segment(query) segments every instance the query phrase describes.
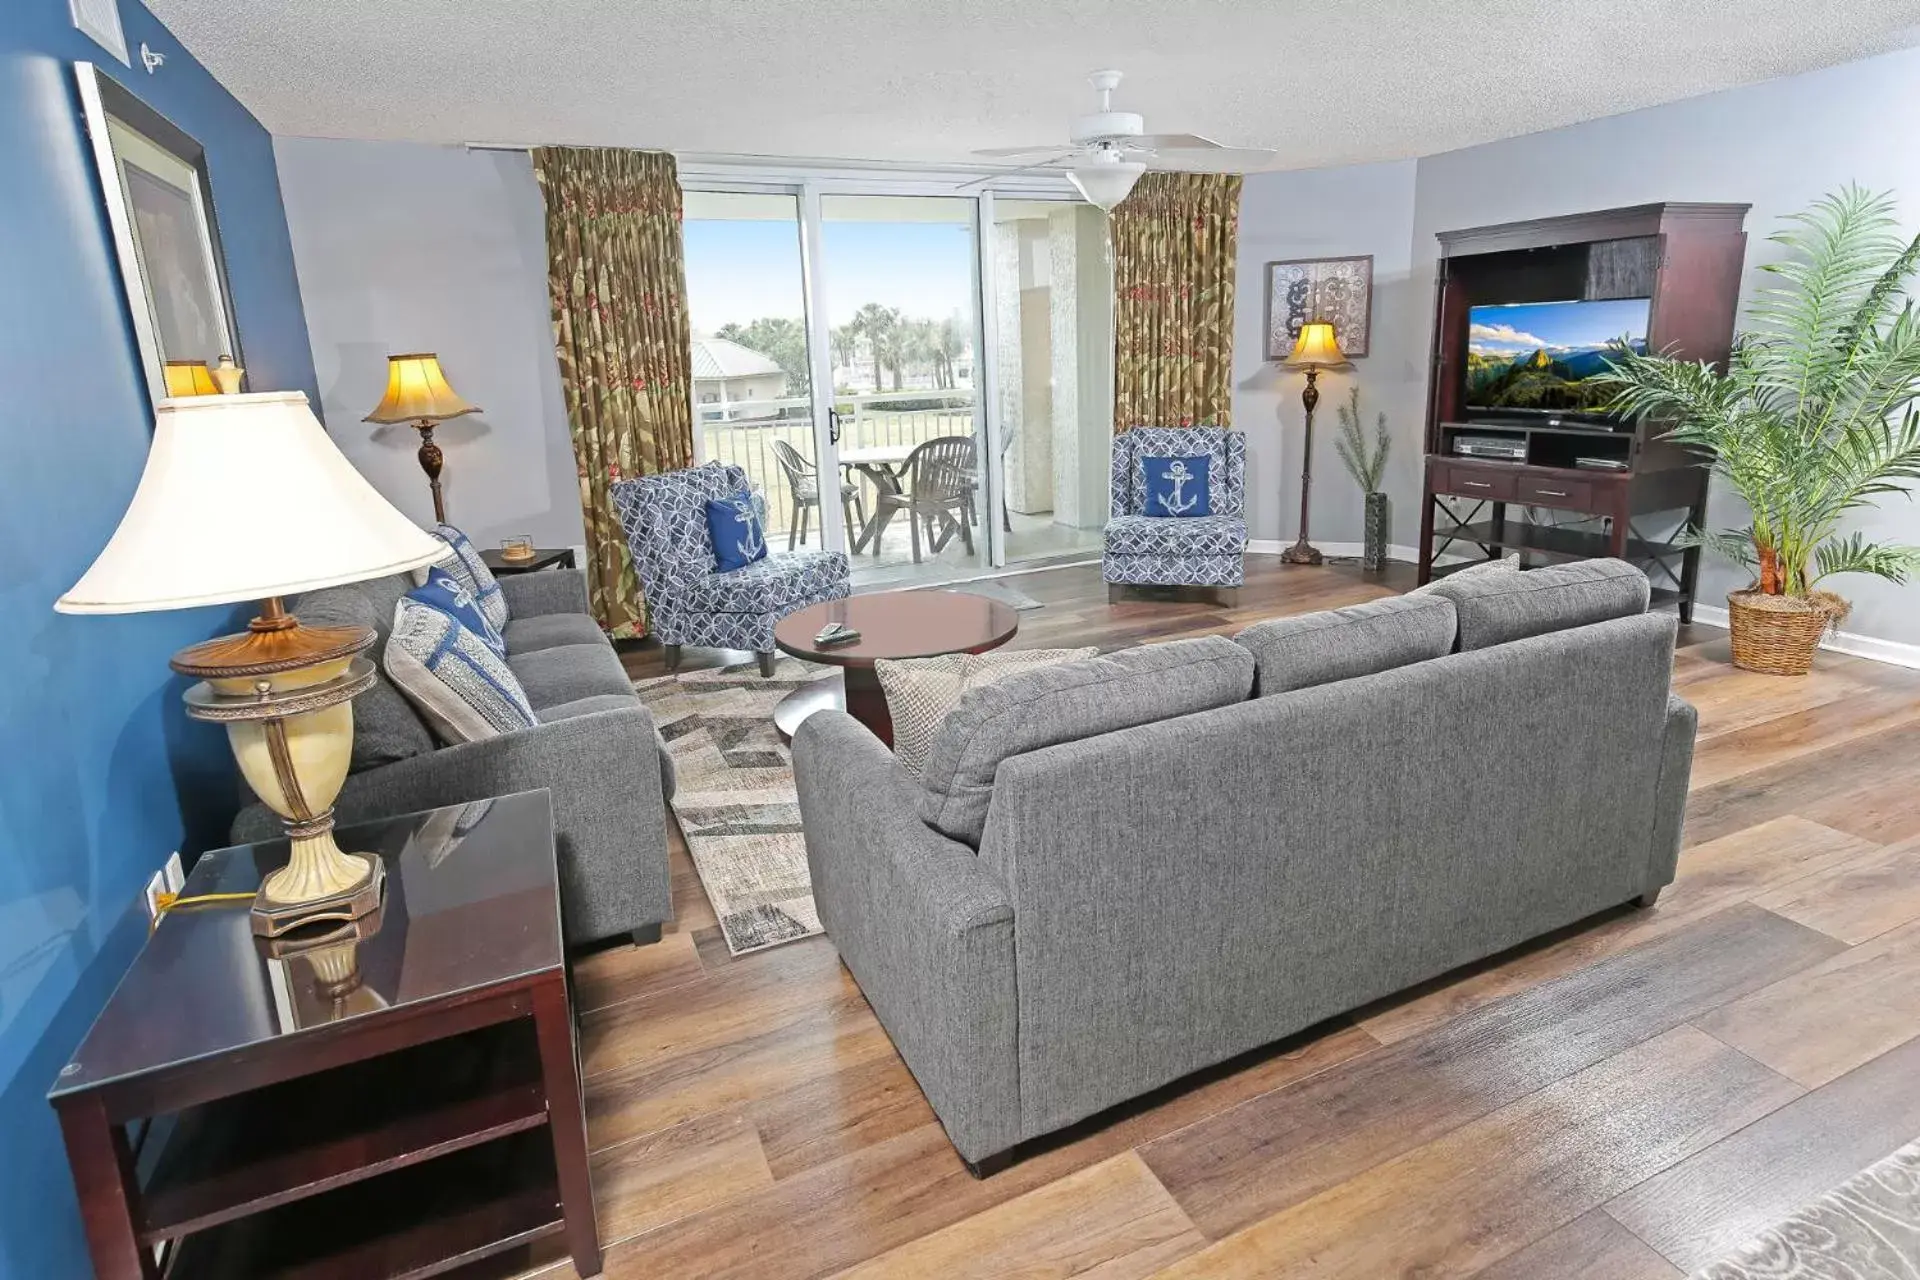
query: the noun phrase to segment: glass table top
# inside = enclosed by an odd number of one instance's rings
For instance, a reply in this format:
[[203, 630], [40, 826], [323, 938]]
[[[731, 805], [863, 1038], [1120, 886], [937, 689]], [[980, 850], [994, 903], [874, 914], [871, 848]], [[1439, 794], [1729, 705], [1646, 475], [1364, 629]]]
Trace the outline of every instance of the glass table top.
[[[338, 828], [335, 839], [344, 851], [382, 857], [387, 874], [382, 908], [348, 925], [316, 926], [320, 935], [264, 940], [253, 935], [247, 900], [182, 906], [163, 917], [54, 1086], [52, 1097], [414, 1003], [433, 1001], [558, 968], [564, 961], [550, 804], [546, 791], [535, 791]], [[195, 864], [182, 895], [250, 892], [287, 858], [288, 842], [284, 838], [209, 852]]]

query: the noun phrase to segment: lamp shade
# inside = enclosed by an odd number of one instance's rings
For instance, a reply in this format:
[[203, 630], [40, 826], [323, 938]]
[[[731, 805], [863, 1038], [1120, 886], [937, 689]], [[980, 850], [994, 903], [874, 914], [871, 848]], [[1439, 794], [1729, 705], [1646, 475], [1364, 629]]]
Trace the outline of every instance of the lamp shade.
[[1308, 322], [1302, 325], [1296, 344], [1285, 363], [1291, 366], [1333, 367], [1347, 365], [1349, 361], [1338, 345], [1333, 324], [1326, 322]]
[[205, 361], [193, 360], [170, 360], [165, 362], [164, 371], [165, 386], [169, 397], [187, 397], [218, 394], [218, 388]]
[[430, 564], [448, 554], [445, 545], [406, 519], [359, 474], [328, 437], [300, 391], [165, 399], [158, 404], [154, 439], [136, 493], [111, 540], [80, 581], [54, 604], [65, 613], [130, 613], [257, 600], [383, 576]]
[[480, 411], [479, 407], [468, 403], [450, 387], [435, 354], [429, 352], [389, 356], [388, 384], [382, 402], [363, 420], [381, 424], [427, 421], [436, 422]]
[[1144, 163], [1136, 161], [1115, 160], [1097, 161], [1067, 170], [1067, 176], [1086, 200], [1105, 211], [1109, 211], [1129, 194], [1146, 168]]

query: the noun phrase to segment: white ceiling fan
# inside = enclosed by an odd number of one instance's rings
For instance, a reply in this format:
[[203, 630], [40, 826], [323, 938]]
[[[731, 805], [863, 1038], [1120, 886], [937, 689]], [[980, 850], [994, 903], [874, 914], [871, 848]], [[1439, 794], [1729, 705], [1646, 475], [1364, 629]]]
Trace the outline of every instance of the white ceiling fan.
[[1107, 211], [1126, 197], [1151, 161], [1162, 161], [1155, 167], [1229, 172], [1255, 167], [1271, 161], [1278, 153], [1267, 149], [1233, 148], [1194, 134], [1147, 134], [1141, 114], [1112, 110], [1112, 97], [1123, 76], [1117, 69], [1094, 72], [1088, 79], [1100, 97], [1099, 111], [1073, 120], [1069, 143], [985, 149], [972, 154], [991, 159], [1042, 157], [1013, 172], [1041, 169], [1062, 169], [1089, 202]]

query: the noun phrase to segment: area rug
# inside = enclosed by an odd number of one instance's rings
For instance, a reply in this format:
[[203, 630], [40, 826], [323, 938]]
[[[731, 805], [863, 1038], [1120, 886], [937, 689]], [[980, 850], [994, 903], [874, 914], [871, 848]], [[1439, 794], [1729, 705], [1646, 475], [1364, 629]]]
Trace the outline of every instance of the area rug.
[[1692, 1280], [1920, 1280], [1920, 1140], [1888, 1156], [1753, 1239], [1728, 1258], [1696, 1271]]
[[979, 580], [959, 583], [943, 589], [979, 595], [1007, 605], [1018, 611], [1027, 611], [1045, 608], [1044, 603], [999, 580]]
[[677, 789], [672, 803], [730, 954], [742, 955], [823, 932], [812, 897], [789, 749], [779, 739], [772, 720], [774, 706], [791, 691], [836, 673], [834, 668], [781, 656], [769, 680], [751, 663], [635, 681], [634, 688], [659, 725], [677, 770]]

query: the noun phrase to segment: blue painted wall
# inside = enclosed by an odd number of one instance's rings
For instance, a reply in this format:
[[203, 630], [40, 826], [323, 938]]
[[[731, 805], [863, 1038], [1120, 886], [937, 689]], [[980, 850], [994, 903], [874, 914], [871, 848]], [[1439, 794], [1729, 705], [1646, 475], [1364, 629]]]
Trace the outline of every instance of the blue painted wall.
[[0, 1136], [0, 1278], [41, 1280], [89, 1274], [66, 1162], [45, 1092], [142, 940], [141, 888], [169, 851], [218, 845], [235, 788], [222, 734], [184, 719], [166, 659], [177, 648], [232, 628], [235, 611], [213, 610], [106, 618], [55, 615], [51, 602], [81, 574], [111, 534], [139, 478], [151, 434], [150, 412], [74, 88], [73, 61], [95, 61], [205, 146], [251, 387], [304, 389], [319, 403], [270, 137], [137, 0], [121, 0], [129, 46], [145, 41], [168, 59], [156, 75], [125, 67], [71, 27], [67, 0], [6, 0], [0, 10], [0, 397]]

